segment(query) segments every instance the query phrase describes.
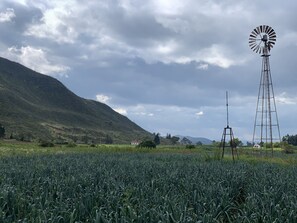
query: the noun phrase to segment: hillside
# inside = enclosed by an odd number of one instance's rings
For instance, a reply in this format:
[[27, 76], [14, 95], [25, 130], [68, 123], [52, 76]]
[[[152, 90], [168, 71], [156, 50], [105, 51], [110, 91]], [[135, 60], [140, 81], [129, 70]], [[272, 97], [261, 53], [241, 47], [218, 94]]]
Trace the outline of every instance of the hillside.
[[112, 139], [114, 143], [128, 143], [133, 140], [151, 136], [152, 135], [131, 121], [126, 117], [116, 112], [108, 106], [102, 103], [96, 101], [84, 99], [79, 97], [69, 90], [59, 81], [51, 77], [36, 72], [16, 63], [0, 57], [0, 123], [5, 126], [6, 131], [6, 135], [29, 140], [36, 139], [51, 139], [70, 140], [88, 142], [92, 141], [97, 142], [104, 142]]
[[180, 139], [181, 141], [184, 137], [186, 138], [192, 142], [192, 144], [196, 144], [196, 143], [200, 142], [204, 145], [208, 145], [212, 144], [212, 140], [208, 139], [209, 138], [198, 137], [184, 136], [178, 135], [178, 136]]

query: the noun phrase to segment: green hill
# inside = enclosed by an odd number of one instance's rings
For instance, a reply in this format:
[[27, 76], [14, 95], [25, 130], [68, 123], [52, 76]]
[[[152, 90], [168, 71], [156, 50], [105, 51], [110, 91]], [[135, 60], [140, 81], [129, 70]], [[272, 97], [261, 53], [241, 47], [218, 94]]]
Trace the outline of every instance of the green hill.
[[70, 140], [88, 142], [93, 141], [99, 143], [109, 141], [111, 137], [114, 143], [128, 143], [132, 140], [141, 139], [152, 135], [131, 121], [126, 117], [116, 112], [108, 106], [102, 103], [93, 100], [89, 100], [79, 97], [69, 90], [59, 81], [51, 77], [36, 72], [16, 63], [0, 57], [0, 123], [5, 127], [7, 136], [13, 135], [16, 138], [24, 138], [25, 140], [40, 139]]

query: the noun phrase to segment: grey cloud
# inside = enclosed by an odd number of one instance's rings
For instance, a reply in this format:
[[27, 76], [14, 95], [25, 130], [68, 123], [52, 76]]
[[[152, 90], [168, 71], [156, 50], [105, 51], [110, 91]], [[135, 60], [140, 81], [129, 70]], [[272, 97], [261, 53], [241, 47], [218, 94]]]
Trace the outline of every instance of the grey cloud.
[[29, 8], [10, 1], [3, 1], [1, 4], [0, 11], [4, 10], [8, 8], [12, 8], [14, 10], [15, 16], [12, 20], [11, 22], [4, 23], [0, 24], [1, 40], [1, 42], [7, 45], [7, 46], [16, 45], [22, 45], [20, 44], [26, 42], [26, 40], [22, 35], [23, 33], [26, 29], [28, 24], [30, 24], [41, 18], [42, 15], [40, 11], [36, 8]]
[[[0, 31], [3, 35], [0, 41], [2, 49], [15, 45], [19, 47], [28, 45], [32, 47], [45, 49], [52, 61], [70, 67], [69, 78], [57, 77], [69, 88], [82, 97], [95, 99], [97, 93], [109, 96], [114, 107], [121, 107], [127, 110], [128, 117], [150, 131], [155, 132], [196, 135], [218, 139], [225, 124], [225, 113], [224, 100], [226, 89], [230, 92], [232, 123], [238, 137], [249, 137], [253, 124], [261, 67], [261, 57], [250, 50], [248, 46], [248, 37], [253, 28], [261, 24], [271, 25], [276, 31], [278, 38], [270, 58], [276, 96], [286, 92], [288, 98], [296, 95], [296, 68], [295, 55], [297, 48], [296, 3], [264, 0], [256, 3], [249, 1], [184, 1], [184, 6], [167, 13], [166, 8], [156, 8], [152, 1], [113, 1], [91, 1], [83, 3], [69, 2], [69, 7], [60, 9], [64, 14], [58, 15], [62, 23], [50, 34], [41, 38], [37, 36], [23, 34], [34, 25], [43, 25], [42, 17], [44, 12], [32, 3], [24, 6], [6, 1], [0, 3], [1, 8], [14, 8], [16, 16], [13, 23], [0, 24]], [[294, 133], [294, 128], [289, 119], [296, 109], [289, 105], [284, 104], [279, 106], [280, 122], [284, 133]], [[155, 114], [149, 117], [133, 111], [137, 105], [143, 105], [147, 114]], [[217, 60], [228, 60], [228, 64], [223, 66], [206, 58], [215, 56], [219, 54]], [[59, 1], [50, 1], [44, 6], [53, 9], [60, 6]], [[203, 115], [197, 119], [194, 114], [203, 110]], [[72, 41], [58, 41], [64, 35]], [[172, 110], [172, 106], [182, 109], [179, 112]], [[69, 35], [67, 29], [73, 29], [73, 35]], [[199, 69], [199, 65], [205, 65], [205, 69]], [[158, 107], [164, 110], [159, 112]]]

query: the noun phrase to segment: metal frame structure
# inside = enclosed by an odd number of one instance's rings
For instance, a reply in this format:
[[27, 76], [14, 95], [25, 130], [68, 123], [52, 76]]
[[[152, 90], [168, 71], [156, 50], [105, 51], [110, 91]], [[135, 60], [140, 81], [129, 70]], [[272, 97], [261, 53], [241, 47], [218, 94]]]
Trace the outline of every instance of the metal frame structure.
[[250, 35], [249, 42], [251, 49], [257, 53], [260, 53], [262, 58], [262, 68], [259, 88], [256, 111], [255, 119], [254, 123], [253, 140], [253, 145], [259, 144], [261, 148], [265, 148], [267, 153], [267, 148], [271, 149], [273, 155], [273, 143], [277, 141], [281, 141], [279, 124], [278, 119], [271, 74], [270, 67], [269, 57], [270, 57], [269, 53], [275, 43], [276, 39], [276, 35], [274, 31], [271, 27], [265, 25], [261, 25], [253, 30]]
[[[226, 92], [226, 99], [227, 117], [227, 126], [224, 128], [220, 145], [220, 147], [222, 150], [222, 154], [221, 158], [224, 158], [225, 148], [230, 146], [232, 155], [233, 162], [235, 159], [235, 155], [236, 155], [238, 159], [238, 156], [237, 149], [235, 144], [234, 137], [232, 129], [229, 125], [229, 121], [228, 98], [228, 92]], [[226, 143], [227, 136], [229, 136], [230, 140], [228, 146], [228, 143]]]

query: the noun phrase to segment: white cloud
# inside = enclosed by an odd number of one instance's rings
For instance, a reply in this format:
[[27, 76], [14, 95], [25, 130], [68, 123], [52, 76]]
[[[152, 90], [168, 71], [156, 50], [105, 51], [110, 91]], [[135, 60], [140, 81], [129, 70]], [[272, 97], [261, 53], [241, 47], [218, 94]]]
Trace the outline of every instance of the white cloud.
[[204, 115], [203, 111], [198, 111], [200, 112], [196, 112], [195, 115], [199, 117]]
[[292, 105], [293, 105], [297, 104], [297, 97], [291, 97], [287, 96], [287, 93], [286, 92], [282, 92], [280, 95], [275, 97], [276, 101], [281, 104]]
[[202, 70], [208, 70], [209, 65], [205, 63], [201, 63], [195, 68]]
[[43, 49], [31, 47], [32, 46], [27, 46], [19, 48], [18, 48], [14, 46], [9, 48], [8, 49], [5, 53], [2, 54], [7, 58], [13, 60], [22, 64], [34, 70], [43, 74], [52, 75], [56, 75], [67, 76], [66, 72], [71, 69], [68, 66], [54, 64], [48, 60], [46, 51], [43, 50]]
[[8, 22], [12, 21], [12, 19], [16, 17], [14, 10], [15, 9], [9, 8], [7, 8], [6, 11], [2, 12], [0, 12], [0, 23]]
[[27, 6], [27, 1], [29, 0], [11, 0], [11, 1], [22, 5]]
[[184, 6], [184, 4], [182, 1], [176, 0], [153, 0], [152, 3], [152, 5], [155, 11], [155, 13], [170, 15], [177, 15], [181, 13]]
[[221, 45], [214, 44], [210, 47], [202, 50], [203, 51], [198, 52], [198, 56], [197, 60], [199, 61], [203, 61], [210, 64], [218, 66], [223, 68], [227, 68], [231, 66], [236, 64], [237, 62], [231, 58], [227, 56], [229, 50], [225, 47]]
[[114, 108], [116, 109], [112, 109], [119, 113], [123, 115], [127, 116], [128, 113], [126, 109], [122, 108]]
[[96, 100], [102, 103], [106, 103], [105, 104], [109, 102], [111, 99], [112, 98], [106, 95], [101, 94], [97, 94], [96, 96]]
[[[41, 20], [37, 23], [30, 25], [24, 34], [30, 36], [49, 39], [60, 44], [66, 43], [84, 47], [87, 51], [84, 55], [88, 54], [88, 58], [95, 57], [97, 61], [99, 58], [104, 62], [98, 66], [108, 67], [110, 59], [118, 57], [123, 58], [131, 58], [140, 57], [150, 64], [160, 62], [168, 64], [173, 63], [186, 64], [194, 61], [204, 64], [209, 64], [225, 68], [239, 64], [243, 62], [236, 57], [230, 56], [231, 53], [227, 45], [209, 43], [203, 46], [199, 44], [200, 38], [205, 38], [208, 33], [211, 38], [213, 30], [208, 26], [201, 24], [199, 15], [203, 15], [203, 19], [208, 17], [210, 22], [219, 15], [222, 20], [228, 18], [229, 14], [240, 12], [242, 7], [239, 5], [225, 7], [224, 4], [216, 4], [212, 2], [200, 2], [198, 8], [196, 2], [189, 0], [182, 2], [175, 0], [152, 0], [144, 3], [130, 0], [123, 0], [105, 3], [101, 2], [89, 2], [82, 5], [80, 2], [52, 0], [42, 4], [42, 0], [36, 3], [43, 13]], [[132, 20], [138, 21], [141, 17], [146, 18], [144, 25], [148, 25], [152, 32], [160, 30], [159, 24], [163, 27], [164, 38], [157, 35], [141, 35], [132, 41], [127, 31], [133, 26], [133, 31], [138, 32], [145, 27], [139, 26], [143, 23], [137, 23], [130, 25]], [[115, 23], [109, 23], [116, 17], [122, 19], [120, 26], [112, 25]], [[199, 9], [199, 14], [193, 17], [190, 16], [194, 7]], [[192, 39], [197, 37], [197, 45], [193, 46]], [[88, 36], [87, 42], [80, 38], [82, 36]], [[170, 30], [177, 34], [168, 36]], [[211, 13], [202, 14], [207, 8]], [[202, 66], [198, 69], [206, 69], [206, 65]], [[223, 13], [226, 8], [228, 13]], [[92, 10], [96, 7], [96, 13]]]
[[71, 26], [67, 20], [71, 17], [71, 10], [67, 10], [64, 8], [51, 8], [53, 9], [48, 9], [44, 11], [43, 17], [41, 19], [39, 24], [34, 24], [30, 26], [24, 34], [30, 36], [34, 36], [40, 38], [48, 38], [60, 43], [74, 43], [75, 40], [78, 34], [73, 26]]

